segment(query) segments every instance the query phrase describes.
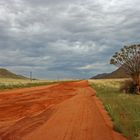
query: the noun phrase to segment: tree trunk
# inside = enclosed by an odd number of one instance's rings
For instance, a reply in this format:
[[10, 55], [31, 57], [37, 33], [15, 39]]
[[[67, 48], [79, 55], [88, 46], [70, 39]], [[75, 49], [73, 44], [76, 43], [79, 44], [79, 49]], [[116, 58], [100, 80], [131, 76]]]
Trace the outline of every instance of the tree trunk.
[[135, 73], [137, 74], [133, 74], [132, 77], [134, 84], [136, 89], [135, 89], [137, 94], [140, 94], [140, 73]]

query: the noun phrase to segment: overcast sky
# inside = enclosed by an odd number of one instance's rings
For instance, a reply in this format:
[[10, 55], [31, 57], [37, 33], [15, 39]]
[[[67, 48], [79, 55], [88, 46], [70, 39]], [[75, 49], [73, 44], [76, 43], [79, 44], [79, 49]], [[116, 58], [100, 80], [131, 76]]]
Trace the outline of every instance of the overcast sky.
[[140, 0], [68, 0], [0, 0], [0, 67], [8, 68], [14, 72], [28, 76], [30, 71], [32, 71], [35, 78], [57, 79], [58, 78], [88, 78], [93, 76], [93, 75], [105, 72], [110, 72], [116, 68], [110, 65], [109, 64], [110, 57], [123, 46], [135, 43], [140, 43]]

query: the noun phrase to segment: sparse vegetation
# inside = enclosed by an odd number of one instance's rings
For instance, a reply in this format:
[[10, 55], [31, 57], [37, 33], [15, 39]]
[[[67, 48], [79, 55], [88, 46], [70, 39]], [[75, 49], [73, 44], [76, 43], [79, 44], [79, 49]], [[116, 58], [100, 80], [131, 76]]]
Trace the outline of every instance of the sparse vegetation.
[[140, 138], [140, 100], [139, 95], [133, 94], [125, 94], [122, 92], [120, 92], [120, 88], [122, 84], [125, 81], [121, 80], [91, 80], [89, 81], [91, 85], [97, 92], [97, 96], [103, 101], [105, 108], [110, 116], [111, 116], [114, 126], [114, 130], [115, 130], [122, 133], [123, 135], [127, 137], [131, 140], [139, 140]]
[[27, 87], [31, 87], [45, 85], [51, 84], [56, 82], [54, 81], [40, 80], [32, 80], [32, 81], [28, 79], [18, 79], [4, 78], [0, 78], [0, 90], [8, 89], [19, 88]]
[[136, 90], [136, 85], [134, 84], [132, 80], [125, 80], [123, 84], [120, 86], [120, 90], [121, 92], [133, 94], [136, 93], [135, 88]]
[[120, 51], [115, 53], [110, 61], [110, 64], [112, 64], [118, 67], [120, 67], [129, 75], [130, 75], [133, 80], [133, 82], [135, 86], [133, 86], [135, 89], [136, 93], [140, 94], [140, 44], [139, 44], [137, 45], [123, 46], [125, 47], [120, 50]]

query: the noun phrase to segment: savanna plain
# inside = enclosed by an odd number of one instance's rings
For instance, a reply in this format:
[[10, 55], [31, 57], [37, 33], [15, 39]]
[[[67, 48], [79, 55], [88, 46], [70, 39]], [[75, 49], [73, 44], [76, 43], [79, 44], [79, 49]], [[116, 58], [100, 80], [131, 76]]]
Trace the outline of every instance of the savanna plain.
[[89, 80], [90, 85], [96, 90], [96, 93], [98, 97], [103, 103], [104, 107], [110, 116], [112, 120], [114, 129], [115, 130], [121, 133], [125, 136], [129, 138], [131, 140], [140, 140], [140, 100], [139, 95], [133, 94], [127, 94], [120, 91], [122, 85], [127, 79], [102, 79], [98, 80]]
[[[92, 140], [92, 137], [96, 137], [91, 135], [94, 124], [94, 114], [92, 110], [97, 106], [94, 98], [95, 94], [102, 103], [104, 108], [107, 112], [111, 119], [113, 126], [113, 131], [117, 131], [122, 135], [130, 140], [140, 140], [140, 100], [139, 95], [133, 94], [127, 94], [120, 91], [121, 84], [127, 79], [106, 79], [82, 81], [55, 81], [39, 80], [19, 79], [15, 79], [1, 78], [0, 81], [0, 140], [14, 139], [15, 140], [24, 139], [24, 140], [28, 139], [32, 140], [39, 139], [37, 140], [45, 139], [47, 134], [44, 130], [49, 129], [48, 136], [49, 139], [52, 140], [53, 134], [54, 132], [54, 137], [59, 135], [58, 140], [61, 139], [65, 134], [67, 139], [80, 140], [75, 138], [75, 135], [79, 135], [84, 140]], [[37, 132], [38, 136], [33, 137], [33, 133]], [[80, 127], [79, 128], [74, 124], [78, 123]], [[102, 140], [98, 136], [96, 140]], [[58, 125], [58, 120], [62, 126]], [[100, 110], [97, 109], [97, 115]], [[77, 110], [80, 110], [78, 115]], [[60, 131], [59, 133], [54, 131]], [[122, 140], [118, 138], [117, 140]], [[69, 122], [69, 125], [66, 123]], [[42, 138], [39, 136], [42, 135]]]

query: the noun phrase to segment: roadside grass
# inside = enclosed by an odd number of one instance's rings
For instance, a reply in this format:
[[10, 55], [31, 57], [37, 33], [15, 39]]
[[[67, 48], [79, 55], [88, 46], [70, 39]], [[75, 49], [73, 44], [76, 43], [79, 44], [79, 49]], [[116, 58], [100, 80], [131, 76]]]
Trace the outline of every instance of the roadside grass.
[[32, 87], [39, 86], [48, 85], [56, 83], [61, 83], [65, 82], [63, 83], [69, 82], [80, 81], [78, 80], [58, 80], [60, 81], [56, 80], [35, 80], [25, 79], [21, 79], [5, 78], [0, 78], [0, 90], [11, 89], [19, 88]]
[[57, 82], [56, 81], [52, 81], [42, 80], [32, 80], [32, 81], [28, 79], [16, 79], [4, 78], [0, 78], [0, 90], [11, 89], [18, 88], [31, 87], [40, 86], [52, 84]]
[[123, 80], [117, 79], [119, 80], [89, 80], [90, 83], [92, 87], [96, 90], [97, 94], [97, 95], [102, 101], [106, 110], [111, 117], [114, 125], [114, 130], [115, 130], [121, 133], [125, 136], [129, 138], [131, 140], [140, 140], [140, 97], [139, 95], [129, 94], [122, 93], [119, 91], [121, 84], [124, 80]]

